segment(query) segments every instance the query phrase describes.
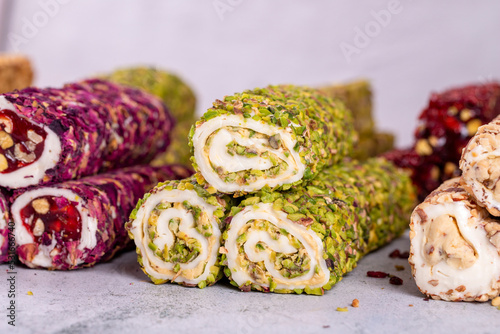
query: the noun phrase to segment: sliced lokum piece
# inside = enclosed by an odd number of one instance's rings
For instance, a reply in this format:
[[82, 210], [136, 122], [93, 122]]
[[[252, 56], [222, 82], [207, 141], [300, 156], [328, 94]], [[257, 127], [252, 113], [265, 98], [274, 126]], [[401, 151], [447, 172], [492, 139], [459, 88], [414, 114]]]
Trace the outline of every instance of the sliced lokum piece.
[[286, 192], [273, 192], [262, 190], [245, 198], [238, 207], [233, 207], [227, 221], [231, 221], [224, 233], [223, 263], [228, 267], [224, 271], [233, 284], [244, 291], [257, 290], [267, 292], [321, 294], [342, 279], [343, 275], [352, 270], [362, 256], [401, 235], [406, 228], [416, 195], [408, 175], [383, 159], [370, 159], [363, 163], [351, 162], [324, 170], [306, 186], [298, 187]]
[[140, 90], [96, 79], [70, 84], [60, 89], [46, 88], [48, 89], [30, 88], [0, 96], [0, 186], [12, 188], [20, 188], [32, 185], [60, 182], [116, 168], [147, 163], [166, 148], [169, 142], [169, 133], [174, 123], [173, 118], [159, 99]]
[[254, 192], [266, 186], [275, 189], [288, 189], [293, 185], [298, 185], [313, 178], [323, 169], [340, 161], [351, 153], [356, 135], [353, 129], [351, 115], [341, 102], [332, 100], [312, 89], [289, 85], [254, 89], [225, 97], [223, 101], [217, 100], [192, 129], [190, 136], [190, 144], [193, 149], [193, 165], [206, 181], [221, 192], [239, 195]]
[[17, 252], [21, 262], [30, 267], [63, 270], [92, 266], [97, 262], [108, 260], [118, 251], [125, 248], [130, 241], [125, 226], [126, 221], [140, 198], [160, 181], [184, 178], [191, 174], [191, 170], [179, 165], [158, 167], [137, 166], [53, 185], [16, 191], [11, 209], [12, 217], [15, 224], [15, 233], [18, 246]]

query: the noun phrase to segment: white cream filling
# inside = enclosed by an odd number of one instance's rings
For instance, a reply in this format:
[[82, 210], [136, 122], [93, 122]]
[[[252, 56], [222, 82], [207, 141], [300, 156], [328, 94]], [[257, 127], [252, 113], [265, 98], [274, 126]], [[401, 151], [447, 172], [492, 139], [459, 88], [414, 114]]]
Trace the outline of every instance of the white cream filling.
[[[6, 187], [16, 189], [38, 184], [42, 179], [46, 171], [54, 167], [58, 163], [61, 152], [61, 145], [59, 137], [50, 129], [44, 125], [34, 123], [27, 119], [29, 123], [42, 127], [47, 134], [44, 144], [44, 149], [41, 156], [34, 162], [13, 172], [7, 173], [0, 173], [0, 185]], [[0, 109], [5, 109], [17, 112], [16, 107], [3, 96], [0, 96]], [[20, 115], [19, 116], [24, 118], [24, 116]]]
[[[247, 119], [237, 115], [222, 115], [206, 122], [196, 129], [193, 137], [194, 155], [200, 171], [206, 181], [220, 191], [227, 193], [238, 191], [250, 192], [260, 189], [266, 185], [273, 187], [295, 182], [303, 178], [305, 167], [298, 152], [293, 149], [297, 141], [292, 138], [291, 129], [284, 129], [272, 126], [262, 121]], [[228, 154], [226, 145], [234, 140], [242, 146], [255, 146], [260, 152], [265, 151], [276, 154], [279, 158], [288, 164], [288, 168], [273, 178], [260, 178], [247, 185], [239, 185], [235, 183], [227, 183], [220, 179], [212, 166], [222, 167], [229, 172], [236, 172], [244, 170], [265, 170], [273, 166], [269, 160], [258, 157], [248, 157], [236, 154], [232, 156]], [[237, 133], [228, 131], [222, 127], [239, 127], [252, 130], [270, 137], [276, 134], [280, 135], [282, 144], [286, 150], [282, 148], [274, 149], [264, 145], [267, 140], [246, 138]], [[204, 152], [208, 137], [219, 129], [212, 139], [208, 157]], [[289, 156], [284, 155], [285, 151], [289, 152]]]
[[[5, 212], [4, 212], [0, 210], [0, 229], [4, 229], [7, 228], [7, 222], [5, 218]], [[6, 202], [4, 205], [6, 206]], [[1, 245], [1, 241], [0, 243]]]
[[[232, 218], [228, 236], [225, 242], [225, 247], [228, 251], [227, 256], [228, 266], [231, 271], [232, 278], [240, 287], [249, 281], [260, 286], [269, 287], [269, 284], [258, 283], [238, 262], [239, 252], [237, 241], [240, 229], [250, 220], [259, 219], [266, 220], [280, 229], [284, 229], [300, 241], [310, 258], [310, 271], [304, 275], [292, 278], [287, 278], [283, 276], [275, 269], [268, 250], [256, 251], [256, 245], [259, 241], [263, 242], [276, 253], [293, 254], [299, 251], [295, 247], [289, 244], [289, 240], [283, 234], [275, 241], [266, 231], [250, 229], [246, 231], [247, 237], [244, 247], [245, 252], [249, 260], [253, 262], [263, 261], [267, 271], [272, 277], [277, 289], [302, 289], [307, 286], [311, 288], [320, 288], [329, 282], [330, 272], [323, 257], [323, 244], [320, 238], [312, 231], [303, 226], [288, 219], [286, 213], [274, 210], [271, 203], [259, 203], [258, 208], [253, 206], [247, 206]], [[318, 270], [318, 277], [314, 278], [316, 266]], [[309, 284], [313, 278], [317, 283]]]
[[[413, 252], [413, 259], [415, 271], [415, 280], [420, 289], [431, 294], [439, 295], [446, 299], [452, 299], [478, 296], [489, 293], [497, 280], [500, 279], [500, 257], [495, 247], [491, 244], [483, 227], [477, 221], [469, 220], [472, 216], [464, 203], [457, 202], [429, 206], [424, 209], [428, 219], [423, 225], [420, 220], [413, 222], [415, 234], [411, 241]], [[474, 249], [477, 255], [477, 260], [471, 267], [464, 269], [458, 269], [448, 265], [444, 260], [433, 266], [429, 266], [425, 260], [426, 231], [433, 220], [442, 215], [448, 215], [454, 217], [461, 235]], [[454, 289], [463, 285], [466, 290], [459, 292]], [[449, 290], [453, 291], [451, 295], [446, 294]]]
[[[176, 276], [174, 282], [182, 282], [190, 284], [197, 284], [202, 281], [206, 280], [210, 273], [210, 269], [216, 262], [220, 245], [220, 241], [221, 233], [217, 222], [214, 216], [215, 207], [207, 203], [192, 190], [164, 190], [158, 193], [153, 194], [143, 203], [137, 212], [136, 219], [132, 222], [132, 226], [130, 230], [134, 237], [134, 241], [141, 253], [144, 270], [151, 276], [157, 279], [171, 280]], [[190, 237], [195, 239], [201, 244], [201, 250], [197, 257], [188, 263], [180, 263], [180, 274], [177, 276], [173, 270], [174, 266], [172, 263], [164, 261], [160, 258], [149, 248], [148, 243], [149, 242], [148, 221], [150, 214], [157, 205], [162, 202], [181, 203], [187, 200], [191, 205], [200, 207], [205, 214], [209, 217], [212, 228], [212, 235], [208, 238], [200, 234], [195, 228], [195, 223], [193, 215], [186, 210], [181, 210], [173, 208], [169, 208], [162, 211], [157, 222], [157, 230], [159, 237], [155, 238], [154, 244], [162, 249], [167, 245], [171, 247], [175, 241], [175, 237], [168, 227], [169, 220], [173, 218], [178, 218], [182, 221], [179, 226], [179, 230], [185, 233]], [[205, 264], [202, 274], [195, 278], [187, 278], [188, 272], [203, 264]], [[210, 244], [209, 239], [218, 241]], [[156, 268], [161, 268], [163, 272], [159, 272]]]
[[[470, 186], [475, 197], [485, 203], [487, 207], [496, 209], [500, 211], [500, 201], [495, 200], [495, 197], [493, 191], [484, 186], [481, 182], [471, 179], [469, 175], [464, 174], [464, 179], [469, 186]], [[479, 161], [491, 159], [488, 157], [493, 157], [497, 158], [500, 157], [500, 148], [496, 148], [495, 150], [491, 151], [486, 150], [484, 146], [478, 144], [474, 149], [466, 153], [463, 160], [468, 164], [470, 169], [473, 169], [475, 164], [477, 164]], [[462, 171], [464, 170], [461, 165]]]
[[[23, 208], [30, 204], [34, 199], [45, 196], [60, 197], [64, 197], [70, 201], [79, 203], [75, 206], [80, 214], [82, 226], [81, 235], [77, 249], [83, 251], [86, 249], [90, 250], [97, 246], [97, 219], [90, 216], [87, 208], [85, 208], [83, 200], [76, 194], [70, 190], [57, 188], [45, 187], [25, 192], [14, 201], [11, 208], [12, 217], [15, 224], [15, 231], [16, 241], [19, 246], [26, 244], [34, 243], [34, 237], [23, 224], [21, 219], [20, 212]], [[31, 262], [35, 265], [48, 268], [53, 266], [50, 253], [56, 245], [54, 234], [52, 240], [52, 244], [47, 246], [43, 245], [38, 245], [38, 253]], [[75, 265], [83, 263], [85, 259], [81, 257]], [[68, 257], [65, 261], [69, 264], [74, 265]]]

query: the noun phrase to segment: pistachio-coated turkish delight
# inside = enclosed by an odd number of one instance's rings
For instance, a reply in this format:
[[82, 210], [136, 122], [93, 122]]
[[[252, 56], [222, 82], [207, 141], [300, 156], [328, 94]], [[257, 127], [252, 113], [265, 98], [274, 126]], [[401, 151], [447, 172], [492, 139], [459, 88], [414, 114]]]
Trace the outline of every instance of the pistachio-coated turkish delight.
[[238, 207], [233, 207], [227, 219], [230, 223], [223, 235], [224, 246], [221, 250], [226, 274], [234, 285], [244, 291], [257, 290], [264, 292], [322, 294], [342, 279], [343, 275], [352, 270], [362, 256], [386, 244], [403, 233], [408, 225], [408, 220], [416, 197], [410, 178], [405, 172], [396, 168], [392, 163], [380, 158], [372, 158], [363, 163], [349, 162], [324, 170], [304, 187], [297, 187], [287, 192], [275, 192], [264, 189], [245, 198]]
[[139, 201], [136, 208], [132, 213], [127, 226], [130, 236], [135, 242], [137, 248], [138, 260], [143, 270], [155, 284], [170, 282], [202, 288], [213, 284], [223, 276], [220, 260], [219, 250], [221, 242], [222, 219], [232, 202], [228, 196], [217, 193], [215, 189], [208, 185], [202, 186], [198, 184], [195, 177], [179, 181], [170, 181], [159, 184]]
[[377, 131], [373, 117], [372, 108], [372, 89], [368, 80], [359, 80], [348, 83], [325, 86], [318, 88], [328, 96], [334, 99], [338, 99], [345, 103], [346, 107], [352, 112], [354, 121], [354, 127], [359, 135], [359, 143], [355, 145], [352, 157], [358, 160], [365, 160], [371, 157], [377, 156], [392, 149], [394, 144], [394, 135], [390, 133]]
[[356, 133], [353, 128], [351, 114], [340, 101], [330, 99], [314, 89], [289, 85], [282, 85], [256, 89], [234, 94], [214, 103], [190, 131], [190, 143], [194, 154], [193, 163], [194, 169], [203, 176], [204, 180], [223, 193], [232, 193], [236, 196], [254, 192], [266, 186], [276, 190], [280, 189], [285, 190], [313, 179], [321, 170], [341, 161], [352, 153]]

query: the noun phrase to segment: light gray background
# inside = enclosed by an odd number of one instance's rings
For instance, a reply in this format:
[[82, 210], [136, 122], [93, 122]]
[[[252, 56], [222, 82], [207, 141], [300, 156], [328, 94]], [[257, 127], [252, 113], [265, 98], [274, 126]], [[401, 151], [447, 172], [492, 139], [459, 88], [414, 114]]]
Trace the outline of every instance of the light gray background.
[[[157, 65], [178, 73], [195, 89], [199, 98], [198, 113], [206, 110], [216, 98], [241, 90], [274, 83], [318, 85], [364, 77], [371, 79], [375, 89], [376, 118], [380, 128], [396, 132], [399, 146], [411, 144], [417, 116], [426, 103], [431, 92], [472, 82], [483, 82], [500, 78], [500, 1], [432, 0], [402, 0], [387, 24], [374, 26], [374, 13], [389, 9], [391, 0], [364, 1], [332, 0], [299, 1], [295, 0], [171, 0], [167, 1], [153, 0], [36, 0], [0, 0], [0, 4], [11, 3], [1, 22], [2, 49], [9, 51], [19, 51], [32, 57], [37, 70], [37, 85], [56, 85], [123, 66], [138, 64]], [[341, 51], [341, 43], [354, 44], [358, 29], [364, 31], [367, 26], [372, 35], [348, 61]]]

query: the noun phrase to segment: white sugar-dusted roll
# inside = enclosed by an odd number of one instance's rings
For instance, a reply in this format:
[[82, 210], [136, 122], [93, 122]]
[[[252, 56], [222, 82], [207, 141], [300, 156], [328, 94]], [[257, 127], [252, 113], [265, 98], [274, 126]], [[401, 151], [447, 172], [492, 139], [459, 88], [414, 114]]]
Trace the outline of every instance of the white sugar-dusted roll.
[[475, 136], [469, 142], [463, 151], [460, 163], [460, 168], [462, 171], [462, 177], [461, 182], [463, 186], [475, 199], [480, 205], [486, 207], [489, 212], [495, 216], [500, 216], [500, 116], [489, 123], [479, 128]]
[[435, 299], [440, 299], [450, 301], [486, 301], [500, 295], [500, 222], [490, 216], [487, 210], [478, 205], [460, 185], [459, 179], [455, 178], [444, 183], [426, 198], [424, 202], [417, 206], [412, 214], [410, 228], [411, 250], [409, 260], [416, 283], [421, 292]]
[[[255, 285], [260, 287], [265, 291], [316, 289], [320, 290], [329, 282], [330, 272], [323, 257], [324, 251], [323, 242], [314, 231], [287, 218], [287, 213], [279, 210], [273, 210], [273, 203], [260, 203], [255, 206], [248, 206], [232, 217], [230, 227], [225, 238], [225, 250], [227, 261], [227, 265], [232, 281], [240, 287]], [[255, 263], [263, 263], [263, 266], [256, 266]], [[301, 263], [301, 267], [297, 267], [295, 263]], [[287, 269], [293, 269], [291, 274]], [[290, 268], [286, 268], [288, 263]]]
[[188, 286], [197, 286], [201, 288], [215, 283], [222, 275], [219, 262], [219, 252], [221, 235], [220, 224], [227, 204], [225, 199], [212, 195], [196, 183], [194, 177], [180, 181], [172, 181], [158, 185], [140, 201], [132, 214], [127, 226], [130, 235], [134, 240], [137, 248], [138, 260], [143, 270], [155, 284], [173, 282]]
[[241, 195], [254, 192], [266, 187], [285, 190], [313, 178], [323, 169], [340, 161], [351, 152], [355, 135], [350, 114], [340, 102], [332, 100], [312, 89], [287, 85], [289, 86], [271, 86], [226, 96], [223, 101], [217, 100], [192, 129], [190, 136], [190, 144], [193, 149], [193, 165], [203, 178], [220, 192]]

